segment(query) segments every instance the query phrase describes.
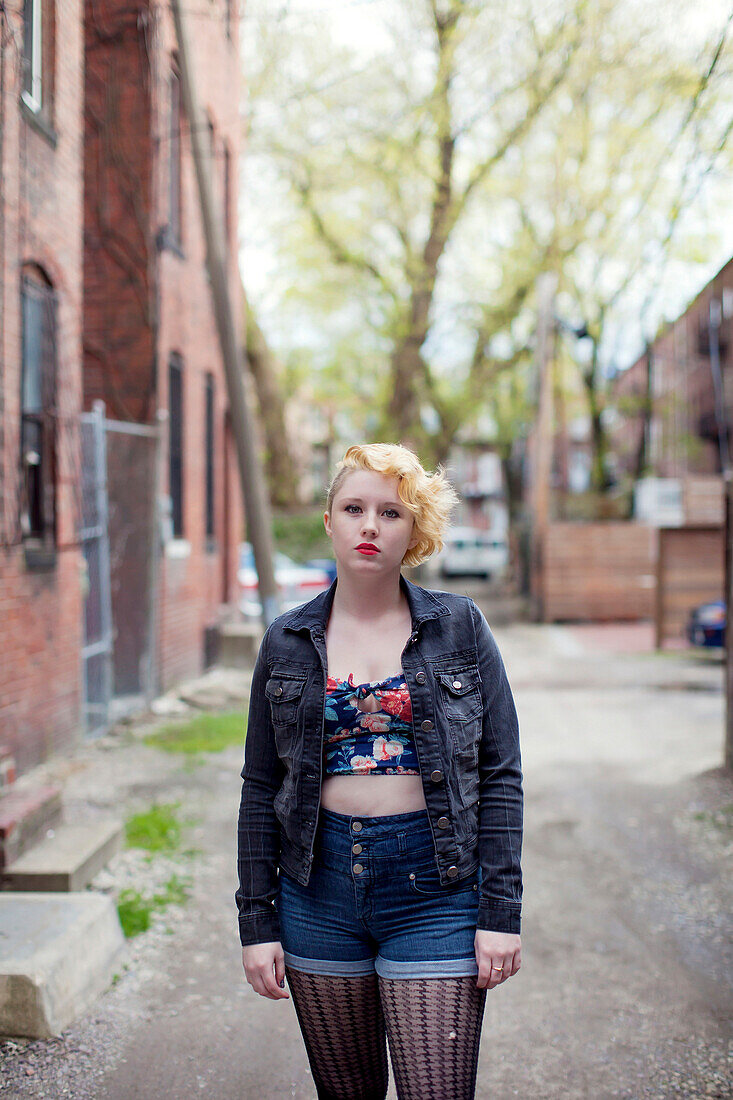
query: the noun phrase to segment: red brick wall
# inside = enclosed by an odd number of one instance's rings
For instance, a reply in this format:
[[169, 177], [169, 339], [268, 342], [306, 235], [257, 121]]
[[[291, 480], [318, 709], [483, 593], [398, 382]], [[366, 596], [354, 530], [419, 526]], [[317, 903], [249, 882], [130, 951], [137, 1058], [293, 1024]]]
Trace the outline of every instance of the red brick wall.
[[[0, 307], [0, 400], [2, 407], [0, 453], [0, 619], [2, 626], [2, 655], [0, 659], [0, 742], [13, 752], [20, 773], [53, 751], [64, 751], [78, 739], [81, 722], [80, 669], [81, 622], [80, 551], [74, 544], [74, 484], [78, 463], [75, 419], [81, 394], [83, 41], [81, 0], [57, 0], [52, 36], [47, 34], [45, 89], [49, 91], [41, 116], [34, 116], [20, 101], [21, 84], [20, 59], [8, 41], [0, 111], [2, 115], [2, 189], [0, 193], [0, 250], [2, 300]], [[47, 573], [28, 569], [18, 527], [19, 437], [19, 405], [21, 354], [21, 271], [26, 264], [41, 266], [58, 297], [57, 330], [57, 505], [58, 545], [55, 564]], [[10, 2], [6, 12], [17, 43], [22, 42], [22, 2]]]
[[140, 21], [145, 18], [144, 6], [126, 4], [116, 0], [86, 0], [85, 40], [84, 221], [84, 409], [90, 409], [95, 398], [104, 399], [108, 418], [145, 423], [155, 420], [155, 323], [154, 265], [156, 261], [152, 199], [151, 69], [149, 55], [151, 28]]
[[[170, 7], [161, 4], [141, 22], [116, 0], [94, 0], [95, 19], [87, 21], [85, 349], [85, 407], [98, 395], [106, 401], [109, 417], [154, 423], [156, 410], [168, 409], [168, 366], [171, 352], [178, 352], [183, 364], [183, 537], [167, 545], [160, 568], [157, 653], [158, 687], [162, 690], [203, 669], [205, 628], [219, 621], [225, 604], [236, 596], [236, 546], [242, 536], [242, 512], [236, 462], [230, 461], [225, 484], [225, 414], [228, 402], [205, 259], [206, 255], [187, 118], [182, 110], [181, 159], [181, 250], [169, 246], [170, 73], [177, 45]], [[235, 319], [239, 326], [236, 203], [239, 144], [239, 102], [238, 29], [234, 15], [231, 40], [225, 36], [224, 0], [194, 10], [189, 33], [200, 104], [215, 126], [215, 198], [223, 198], [223, 141], [231, 153], [229, 270]], [[215, 378], [214, 494], [215, 498], [215, 537], [208, 541], [205, 532], [205, 386], [207, 371]], [[160, 493], [168, 493], [168, 454], [165, 446]]]
[[[204, 240], [188, 121], [183, 113], [181, 152], [182, 257], [171, 249], [160, 251], [158, 273], [160, 327], [157, 336], [158, 398], [161, 408], [167, 408], [168, 361], [171, 351], [179, 351], [183, 361], [184, 455], [183, 541], [169, 547], [163, 559], [160, 614], [161, 630], [159, 657], [163, 687], [202, 669], [204, 629], [216, 621], [223, 603], [236, 599], [236, 547], [243, 536], [243, 520], [236, 455], [225, 431], [226, 387], [206, 266]], [[223, 199], [224, 141], [230, 146], [231, 237], [228, 251], [232, 306], [240, 338], [240, 322], [236, 203], [239, 149], [239, 95], [238, 30], [234, 16], [231, 41], [225, 37], [223, 0], [208, 7], [206, 16], [189, 20], [191, 45], [200, 106], [214, 124], [215, 155], [212, 167], [215, 200]], [[204, 449], [205, 373], [212, 372], [215, 379], [215, 549], [207, 549], [205, 536]], [[153, 94], [153, 132], [168, 135], [169, 79], [172, 54], [176, 46], [172, 15], [164, 6]], [[166, 221], [168, 206], [168, 139], [158, 143], [159, 154], [154, 173], [159, 229]]]

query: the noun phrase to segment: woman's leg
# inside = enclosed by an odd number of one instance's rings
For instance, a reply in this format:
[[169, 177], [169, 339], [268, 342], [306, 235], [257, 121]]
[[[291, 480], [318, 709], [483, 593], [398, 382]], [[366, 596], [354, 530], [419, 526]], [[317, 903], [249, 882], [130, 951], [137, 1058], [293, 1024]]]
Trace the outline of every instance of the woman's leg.
[[345, 977], [308, 973], [286, 966], [286, 974], [304, 1041], [319, 1100], [385, 1100], [388, 1083], [388, 1067], [384, 1021], [379, 995], [376, 973]]
[[474, 1100], [480, 1039], [487, 989], [477, 989], [476, 976], [460, 977], [379, 979], [380, 994], [399, 1100]]

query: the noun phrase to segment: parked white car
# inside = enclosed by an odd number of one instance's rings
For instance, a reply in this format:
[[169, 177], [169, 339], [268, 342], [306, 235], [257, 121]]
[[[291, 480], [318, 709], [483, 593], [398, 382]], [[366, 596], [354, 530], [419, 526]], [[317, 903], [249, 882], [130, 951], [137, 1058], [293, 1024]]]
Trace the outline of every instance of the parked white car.
[[505, 538], [491, 532], [469, 527], [452, 527], [445, 535], [443, 549], [433, 558], [435, 569], [444, 576], [479, 575], [488, 578], [504, 575], [509, 563], [509, 548]]
[[[331, 579], [325, 570], [298, 564], [283, 553], [277, 551], [274, 556], [275, 579], [279, 592], [282, 611], [290, 610], [309, 600], [322, 591], [330, 587]], [[238, 577], [239, 589], [239, 607], [243, 615], [250, 617], [260, 617], [262, 613], [253, 549], [249, 542], [240, 544]]]

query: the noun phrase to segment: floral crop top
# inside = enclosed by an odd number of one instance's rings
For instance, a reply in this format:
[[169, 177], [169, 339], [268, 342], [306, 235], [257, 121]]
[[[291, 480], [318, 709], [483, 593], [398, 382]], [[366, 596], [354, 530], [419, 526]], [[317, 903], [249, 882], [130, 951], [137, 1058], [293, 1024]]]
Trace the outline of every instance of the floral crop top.
[[411, 700], [403, 672], [383, 680], [356, 685], [350, 672], [348, 680], [327, 679], [324, 734], [325, 774], [420, 774], [412, 728]]

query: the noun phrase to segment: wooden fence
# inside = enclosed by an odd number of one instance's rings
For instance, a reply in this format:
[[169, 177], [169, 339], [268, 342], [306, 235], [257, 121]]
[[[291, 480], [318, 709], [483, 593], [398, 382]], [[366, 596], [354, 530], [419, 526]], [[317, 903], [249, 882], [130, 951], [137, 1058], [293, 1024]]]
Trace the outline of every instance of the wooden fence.
[[575, 620], [580, 621], [607, 620], [633, 620], [653, 617], [655, 608], [657, 545], [657, 527], [624, 521], [583, 523], [555, 522], [548, 526], [544, 549], [543, 606], [543, 621]]
[[661, 649], [666, 641], [684, 637], [686, 623], [691, 609], [702, 602], [723, 598], [725, 581], [725, 539], [724, 528], [718, 525], [659, 528], [659, 550], [657, 566], [657, 598], [655, 612], [656, 646]]
[[699, 603], [722, 597], [724, 590], [724, 526], [713, 524], [663, 528], [634, 522], [558, 523], [549, 525], [544, 552], [543, 621], [614, 621], [654, 619], [657, 648], [661, 648], [669, 641], [683, 639], [690, 610]]

